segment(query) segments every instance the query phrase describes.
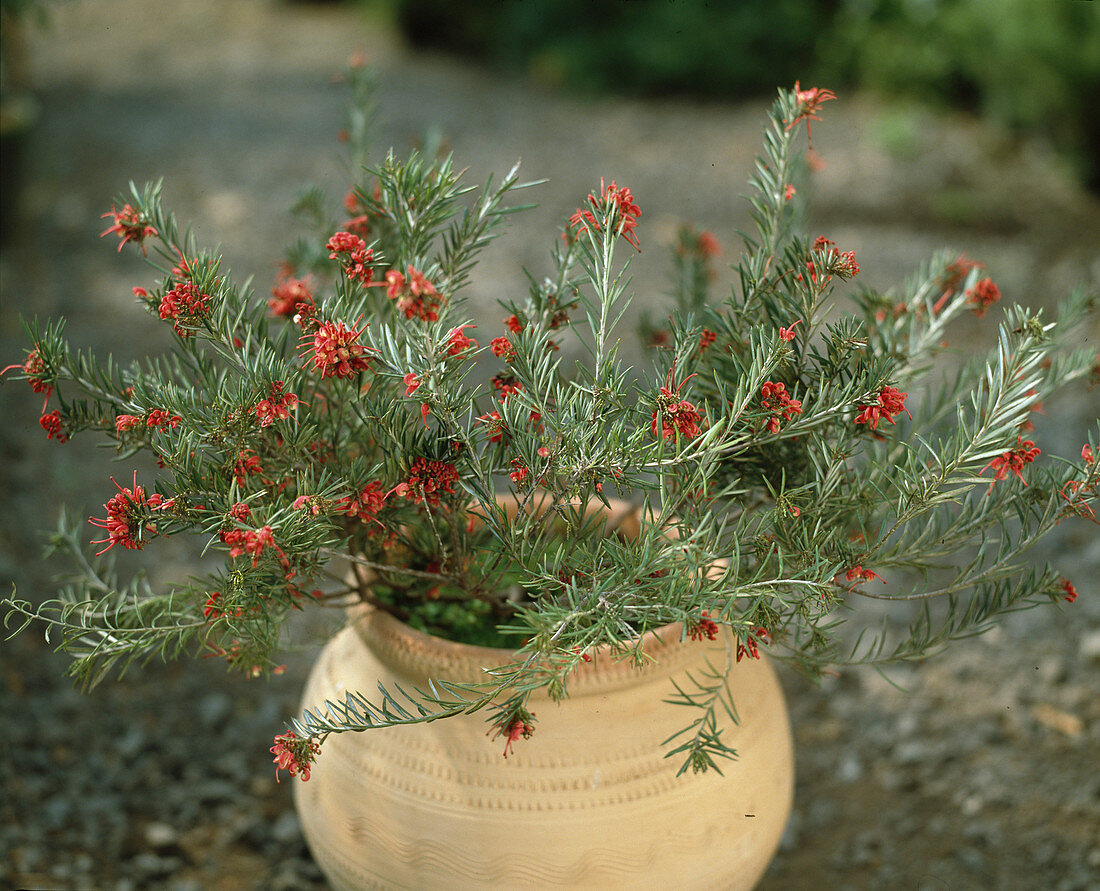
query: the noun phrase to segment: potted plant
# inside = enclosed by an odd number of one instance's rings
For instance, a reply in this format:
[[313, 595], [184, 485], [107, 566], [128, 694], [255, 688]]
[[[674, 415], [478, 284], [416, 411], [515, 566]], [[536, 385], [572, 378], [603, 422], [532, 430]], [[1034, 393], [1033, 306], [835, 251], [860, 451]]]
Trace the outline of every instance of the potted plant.
[[[322, 867], [339, 886], [502, 882], [752, 886], [771, 858], [790, 805], [792, 770], [787, 716], [766, 653], [814, 674], [843, 663], [913, 659], [985, 628], [1001, 613], [1039, 602], [1073, 600], [1077, 591], [1053, 569], [1029, 567], [1023, 552], [1067, 516], [1094, 519], [1097, 435], [1074, 458], [1051, 461], [1025, 435], [1030, 410], [1058, 387], [1095, 372], [1095, 354], [1070, 344], [1090, 297], [1071, 297], [1055, 322], [1015, 306], [1006, 310], [994, 355], [973, 360], [946, 382], [932, 371], [948, 325], [962, 313], [987, 314], [1000, 294], [979, 263], [946, 254], [934, 258], [899, 296], [857, 292], [852, 313], [839, 312], [837, 285], [860, 272], [854, 253], [792, 231], [798, 136], [833, 94], [797, 87], [778, 92], [751, 187], [754, 222], [730, 297], [717, 305], [707, 299], [712, 240], [685, 234], [677, 256], [678, 306], [659, 333], [652, 369], [637, 372], [622, 361], [616, 327], [630, 303], [629, 256], [641, 247], [640, 210], [628, 188], [601, 182], [553, 240], [551, 268], [490, 327], [466, 316], [462, 294], [478, 252], [498, 233], [522, 184], [515, 169], [471, 198], [449, 158], [394, 157], [361, 174], [335, 226], [313, 196], [316, 237], [295, 244], [269, 300], [255, 299], [162, 205], [160, 184], [134, 189], [112, 207], [106, 232], [148, 254], [160, 277], [133, 289], [138, 302], [173, 328], [173, 353], [125, 369], [70, 347], [60, 322], [30, 324], [31, 351], [7, 372], [44, 396], [44, 435], [59, 442], [91, 428], [107, 435], [123, 460], [143, 450], [162, 468], [156, 479], [122, 475], [96, 518], [96, 559], [85, 559], [83, 533], [64, 521], [52, 545], [75, 556], [84, 573], [49, 603], [5, 600], [10, 629], [41, 619], [73, 656], [72, 675], [90, 687], [113, 669], [160, 654], [213, 653], [250, 677], [280, 671], [276, 653], [288, 615], [310, 605], [348, 608], [350, 624], [327, 644], [307, 687], [303, 713], [270, 747], [276, 767], [309, 782], [297, 787], [305, 832]], [[119, 580], [101, 555], [191, 532], [222, 565], [164, 593]], [[868, 599], [927, 606], [907, 628], [849, 642], [842, 633], [843, 613]], [[360, 107], [349, 134], [357, 151], [368, 133], [366, 71], [351, 71]], [[563, 361], [565, 338], [584, 352], [581, 362]]]

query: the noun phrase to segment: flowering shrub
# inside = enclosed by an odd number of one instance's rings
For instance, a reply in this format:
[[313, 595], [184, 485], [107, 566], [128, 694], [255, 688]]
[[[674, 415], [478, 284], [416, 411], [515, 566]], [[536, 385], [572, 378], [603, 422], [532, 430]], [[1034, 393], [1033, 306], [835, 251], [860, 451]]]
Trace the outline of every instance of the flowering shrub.
[[[225, 558], [222, 568], [162, 593], [118, 581], [109, 567], [87, 561], [88, 580], [42, 606], [8, 599], [8, 625], [39, 619], [60, 630], [78, 679], [93, 685], [115, 665], [192, 648], [222, 658], [249, 676], [281, 670], [274, 660], [285, 615], [308, 604], [370, 603], [425, 631], [515, 651], [482, 685], [441, 682], [409, 703], [384, 688], [376, 705], [352, 692], [343, 707], [309, 712], [270, 748], [277, 766], [305, 779], [327, 734], [430, 720], [491, 706], [490, 735], [504, 738], [506, 753], [537, 726], [526, 704], [534, 687], [566, 696], [572, 672], [600, 646], [640, 658], [645, 633], [679, 621], [686, 641], [732, 640], [725, 663], [672, 698], [704, 712], [674, 744], [686, 767], [702, 770], [733, 753], [713, 729], [730, 669], [767, 651], [815, 672], [835, 664], [913, 658], [983, 627], [998, 614], [1037, 601], [1073, 601], [1077, 590], [1053, 568], [1030, 569], [1021, 554], [1066, 516], [1090, 519], [1100, 472], [1092, 441], [1077, 459], [1052, 462], [1021, 432], [1038, 400], [1089, 373], [1094, 355], [1065, 345], [1088, 299], [1069, 300], [1058, 323], [1015, 307], [1006, 310], [997, 348], [945, 384], [929, 374], [951, 321], [963, 312], [988, 313], [1001, 294], [975, 262], [938, 256], [897, 296], [860, 291], [852, 314], [837, 311], [837, 285], [860, 274], [856, 256], [823, 236], [811, 242], [791, 231], [796, 140], [833, 94], [797, 87], [779, 92], [750, 198], [757, 233], [747, 240], [732, 296], [718, 304], [708, 298], [718, 244], [710, 233], [684, 232], [676, 253], [677, 309], [652, 332], [654, 368], [636, 374], [619, 359], [615, 325], [630, 303], [625, 255], [643, 248], [644, 212], [628, 187], [600, 182], [556, 235], [549, 273], [490, 323], [468, 319], [462, 294], [478, 252], [498, 233], [520, 184], [516, 169], [471, 201], [449, 159], [388, 159], [365, 173], [343, 205], [352, 218], [321, 216], [313, 240], [292, 250], [267, 300], [238, 289], [217, 256], [202, 250], [162, 204], [159, 187], [133, 188], [104, 234], [137, 244], [160, 268], [160, 280], [134, 288], [139, 303], [173, 329], [172, 356], [124, 369], [71, 348], [59, 323], [29, 325], [32, 346], [23, 362], [4, 369], [45, 397], [41, 426], [56, 441], [93, 429], [115, 444], [123, 461], [139, 448], [153, 455], [162, 473], [105, 495], [101, 550], [154, 548], [162, 536], [190, 533]], [[867, 598], [922, 602], [940, 595], [949, 603], [945, 614], [846, 648], [837, 630], [842, 611]], [[633, 503], [641, 529], [633, 539], [613, 534], [595, 508], [612, 494]], [[590, 360], [568, 367], [557, 349], [566, 335], [578, 338]], [[64, 523], [56, 540], [80, 555], [82, 535]]]

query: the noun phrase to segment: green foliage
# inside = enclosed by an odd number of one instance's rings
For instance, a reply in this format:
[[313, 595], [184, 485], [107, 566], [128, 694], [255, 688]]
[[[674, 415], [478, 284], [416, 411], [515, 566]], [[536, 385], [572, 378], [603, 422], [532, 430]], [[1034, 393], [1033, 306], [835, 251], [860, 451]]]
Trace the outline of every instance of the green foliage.
[[[1100, 465], [1089, 453], [1053, 464], [1020, 437], [1035, 402], [1090, 373], [1095, 355], [1072, 347], [1073, 329], [1095, 305], [1095, 295], [1074, 294], [1054, 321], [1015, 306], [1004, 311], [996, 348], [945, 382], [932, 373], [947, 329], [962, 312], [986, 313], [1000, 295], [972, 261], [939, 254], [897, 293], [856, 292], [853, 313], [835, 286], [859, 273], [853, 253], [799, 236], [786, 188], [795, 172], [800, 126], [830, 95], [781, 90], [767, 121], [763, 150], [750, 181], [753, 221], [729, 298], [716, 306], [709, 298], [706, 240], [685, 233], [676, 260], [675, 308], [652, 367], [635, 371], [620, 357], [618, 334], [631, 303], [629, 270], [639, 212], [625, 187], [594, 192], [551, 242], [549, 274], [504, 306], [505, 325], [488, 346], [475, 343], [462, 292], [479, 252], [499, 233], [523, 184], [516, 169], [477, 192], [464, 185], [450, 157], [395, 156], [361, 173], [345, 206], [352, 219], [330, 216], [322, 194], [306, 193], [297, 210], [312, 234], [294, 247], [270, 304], [243, 286], [165, 209], [159, 182], [116, 201], [117, 234], [149, 253], [156, 279], [135, 296], [176, 333], [170, 353], [125, 367], [72, 347], [60, 322], [27, 326], [33, 349], [15, 373], [56, 406], [44, 425], [52, 438], [94, 430], [115, 446], [121, 461], [147, 451], [162, 469], [154, 482], [123, 476], [96, 521], [104, 548], [155, 549], [164, 535], [191, 534], [223, 564], [161, 594], [85, 558], [75, 531], [64, 521], [55, 542], [81, 569], [57, 599], [40, 606], [8, 598], [4, 623], [16, 631], [38, 619], [74, 657], [73, 674], [90, 687], [114, 667], [206, 648], [249, 676], [272, 670], [286, 615], [308, 603], [369, 603], [434, 634], [515, 649], [477, 685], [434, 681], [424, 690], [381, 689], [312, 708], [292, 727], [299, 740], [490, 710], [492, 727], [512, 741], [534, 730], [526, 703], [534, 690], [567, 696], [570, 672], [594, 649], [641, 664], [646, 633], [676, 622], [690, 636], [723, 632], [737, 653], [669, 693], [696, 716], [668, 742], [685, 769], [708, 770], [735, 753], [722, 734], [736, 718], [725, 680], [737, 661], [763, 649], [815, 673], [836, 664], [911, 659], [981, 630], [1002, 614], [1066, 594], [1054, 569], [1027, 570], [1026, 550], [1063, 519], [1091, 515]], [[853, 642], [841, 632], [845, 616], [864, 598], [947, 605]], [[556, 347], [563, 337], [577, 337], [585, 359], [568, 366]], [[371, 97], [351, 75], [360, 110]], [[489, 386], [474, 373], [480, 363], [495, 372]]]

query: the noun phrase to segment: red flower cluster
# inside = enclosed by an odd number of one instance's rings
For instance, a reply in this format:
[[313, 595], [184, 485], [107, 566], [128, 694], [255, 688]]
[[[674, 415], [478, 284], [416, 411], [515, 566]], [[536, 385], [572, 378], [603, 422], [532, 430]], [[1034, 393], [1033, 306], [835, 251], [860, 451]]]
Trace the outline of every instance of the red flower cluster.
[[939, 283], [943, 290], [942, 294], [933, 306], [932, 313], [938, 313], [944, 305], [956, 292], [959, 286], [974, 268], [982, 268], [983, 264], [969, 259], [965, 254], [960, 254], [957, 258], [947, 265]]
[[219, 533], [219, 539], [230, 547], [230, 557], [237, 557], [247, 554], [252, 556], [252, 567], [256, 566], [260, 557], [266, 548], [270, 547], [276, 552], [281, 563], [287, 568], [288, 562], [284, 553], [275, 543], [272, 529], [269, 525], [253, 530], [230, 529]]
[[410, 499], [415, 503], [426, 503], [433, 507], [439, 505], [442, 494], [457, 494], [453, 486], [460, 479], [453, 464], [421, 457], [414, 461], [410, 470], [408, 479], [392, 490]]
[[846, 572], [846, 580], [853, 583], [849, 589], [850, 590], [865, 581], [877, 578], [885, 584], [885, 579], [872, 570], [866, 569], [858, 563]]
[[43, 414], [40, 418], [40, 424], [47, 433], [47, 438], [52, 440], [56, 438], [60, 444], [67, 441], [69, 437], [64, 428], [64, 422], [59, 410], [56, 409], [51, 412]]
[[53, 388], [46, 384], [42, 377], [46, 370], [45, 364], [37, 350], [37, 348], [29, 352], [23, 365], [17, 364], [10, 365], [0, 370], [0, 376], [14, 368], [20, 369], [27, 377], [28, 382], [35, 393], [47, 393], [47, 399]]
[[239, 487], [243, 487], [246, 485], [247, 477], [251, 475], [262, 475], [263, 469], [259, 457], [253, 452], [249, 450], [245, 450], [240, 452], [233, 468], [233, 474]]
[[117, 544], [121, 544], [124, 548], [141, 550], [144, 545], [143, 532], [156, 533], [155, 525], [148, 522], [148, 510], [169, 507], [172, 502], [155, 493], [147, 497], [144, 488], [136, 484], [136, 470], [131, 488], [123, 488], [112, 478], [119, 491], [104, 505], [107, 515], [105, 519], [89, 518], [90, 524], [107, 530], [107, 538], [100, 540], [92, 540], [93, 544], [107, 543], [105, 547], [95, 555], [98, 556]]
[[789, 420], [792, 416], [803, 413], [801, 400], [792, 399], [786, 390], [784, 383], [767, 381], [762, 385], [761, 396], [763, 409], [772, 413], [772, 417], [766, 422], [765, 427], [770, 433], [777, 433], [780, 427], [781, 420]]
[[274, 738], [274, 745], [268, 750], [275, 756], [273, 762], [276, 766], [276, 778], [278, 783], [280, 770], [286, 770], [291, 778], [300, 774], [303, 781], [309, 781], [311, 766], [320, 752], [320, 745], [311, 739], [298, 739], [292, 731]]
[[172, 319], [175, 332], [182, 337], [192, 336], [193, 332], [187, 329], [198, 327], [209, 311], [210, 296], [201, 292], [191, 281], [182, 281], [164, 294], [159, 305], [159, 315], [162, 320]]
[[1005, 478], [1010, 471], [1014, 474], [1027, 486], [1020, 471], [1025, 465], [1034, 461], [1041, 451], [1031, 440], [1024, 441], [1018, 435], [1016, 448], [1005, 451], [1002, 455], [994, 459], [980, 471], [979, 475], [983, 474], [986, 469], [992, 467], [996, 473], [987, 493], [991, 492], [995, 482]]
[[506, 430], [502, 417], [498, 411], [495, 410], [487, 414], [478, 417], [476, 421], [485, 423], [487, 427], [488, 441], [492, 443], [497, 443], [501, 442]]
[[1068, 602], [1073, 602], [1078, 598], [1078, 593], [1071, 581], [1063, 577], [1060, 580], [1060, 586], [1064, 593], [1064, 599]]
[[283, 393], [284, 383], [280, 381], [273, 381], [270, 386], [270, 394], [268, 398], [260, 401], [253, 410], [261, 427], [268, 427], [276, 420], [283, 420], [289, 418], [290, 412], [294, 411], [299, 402], [298, 397], [291, 393]]
[[703, 611], [700, 618], [695, 623], [689, 623], [689, 636], [691, 640], [697, 640], [701, 641], [705, 638], [711, 640], [716, 640], [719, 632], [719, 626], [709, 616], [709, 611]]
[[982, 317], [990, 306], [1000, 300], [1001, 294], [998, 287], [990, 278], [986, 277], [977, 281], [975, 285], [966, 292], [967, 301], [971, 306], [973, 311], [978, 317]]
[[387, 493], [383, 492], [381, 484], [376, 481], [371, 481], [358, 495], [342, 497], [338, 502], [339, 510], [347, 516], [357, 518], [363, 522], [371, 521], [383, 507]]
[[491, 729], [493, 741], [503, 735], [506, 739], [504, 754], [505, 759], [513, 750], [513, 745], [519, 738], [529, 739], [535, 731], [535, 727], [531, 719], [534, 717], [533, 713], [529, 713], [522, 709], [517, 709], [512, 716], [503, 719], [495, 725], [495, 733]]
[[451, 329], [445, 336], [448, 346], [447, 355], [451, 356], [455, 356], [459, 355], [470, 348], [475, 348], [479, 346], [478, 342], [474, 339], [466, 336], [462, 333], [466, 327], [476, 328], [476, 326], [470, 325], [465, 325]]
[[736, 661], [739, 662], [746, 657], [759, 660], [760, 656], [757, 641], [767, 643], [768, 631], [762, 627], [757, 627], [750, 634], [746, 635], [743, 641], [739, 640], [736, 650]]
[[878, 423], [882, 418], [895, 425], [894, 417], [904, 411], [911, 420], [912, 416], [903, 404], [908, 395], [889, 385], [883, 387], [879, 394], [876, 405], [864, 405], [854, 419], [855, 424], [868, 423], [873, 431], [877, 428]]
[[307, 276], [301, 279], [296, 278], [284, 273], [271, 292], [273, 297], [268, 300], [269, 307], [275, 315], [289, 317], [301, 311], [302, 306], [312, 309], [315, 305], [310, 289], [312, 285], [312, 276]]
[[511, 362], [516, 357], [516, 350], [514, 346], [508, 338], [503, 335], [492, 340], [490, 344], [490, 348], [493, 354], [507, 362]]
[[158, 232], [137, 210], [127, 203], [118, 211], [113, 204], [111, 210], [101, 215], [102, 218], [113, 217], [113, 224], [101, 233], [100, 238], [112, 233], [117, 234], [120, 239], [118, 249], [119, 253], [127, 242], [136, 241], [142, 249], [143, 255], [148, 255], [144, 243], [144, 238], [157, 236]]
[[523, 391], [522, 385], [511, 376], [494, 376], [491, 380], [492, 385], [497, 392], [502, 402], [506, 400], [509, 396]]
[[303, 335], [304, 348], [313, 350], [312, 360], [314, 369], [320, 369], [321, 377], [347, 377], [367, 369], [370, 361], [366, 358], [367, 348], [357, 340], [363, 329], [348, 328], [344, 322], [323, 322], [318, 324], [313, 332]]
[[639, 252], [640, 246], [635, 231], [641, 210], [634, 202], [630, 189], [625, 187], [619, 188], [614, 181], [607, 187], [601, 178], [601, 191], [599, 199], [591, 192], [587, 200], [592, 210], [580, 208], [571, 216], [569, 223], [571, 228], [577, 232], [586, 231], [591, 227], [593, 231], [599, 231], [600, 223], [595, 214], [603, 216], [608, 206], [613, 207], [612, 226], [618, 228], [618, 233]]
[[407, 265], [408, 278], [396, 270], [390, 270], [385, 275], [387, 296], [396, 302], [397, 308], [408, 318], [418, 318], [423, 321], [437, 321], [440, 304], [439, 294], [432, 283], [420, 271]]
[[[835, 243], [823, 236], [819, 236], [812, 245], [811, 250], [815, 252], [825, 251], [826, 259], [823, 267], [820, 271], [826, 276], [826, 281], [830, 280], [833, 274], [846, 280], [858, 274], [860, 270], [853, 251], [841, 252], [835, 247]], [[805, 264], [812, 282], [816, 284], [818, 280], [818, 269], [812, 257]], [[797, 279], [802, 282], [802, 275], [798, 274]]]
[[503, 320], [508, 330], [514, 333], [521, 333], [524, 327], [523, 323], [518, 318], [515, 314], [511, 314]]
[[654, 436], [658, 436], [658, 424], [660, 423], [660, 436], [666, 440], [674, 439], [678, 435], [689, 441], [701, 433], [700, 422], [703, 418], [693, 404], [679, 397], [680, 390], [694, 375], [689, 375], [672, 390], [673, 372], [670, 371], [666, 386], [659, 388], [659, 393], [656, 399], [657, 408], [652, 415], [651, 430]]
[[336, 232], [325, 245], [330, 252], [329, 258], [339, 260], [343, 265], [343, 272], [350, 281], [358, 281], [365, 285], [369, 285], [373, 277], [373, 270], [369, 264], [373, 261], [373, 250], [367, 249], [364, 240], [351, 232]]
[[522, 458], [517, 457], [510, 460], [512, 469], [509, 476], [513, 483], [519, 486], [523, 487], [530, 475], [530, 472]]
[[717, 338], [717, 334], [714, 332], [704, 328], [700, 336], [698, 349], [700, 354], [715, 342]]

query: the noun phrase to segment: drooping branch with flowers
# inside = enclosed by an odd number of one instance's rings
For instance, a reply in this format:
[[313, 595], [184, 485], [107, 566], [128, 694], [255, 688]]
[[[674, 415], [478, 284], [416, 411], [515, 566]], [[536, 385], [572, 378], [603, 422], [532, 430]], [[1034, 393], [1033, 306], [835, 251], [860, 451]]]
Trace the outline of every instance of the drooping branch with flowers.
[[[668, 747], [687, 769], [704, 770], [735, 753], [722, 734], [736, 713], [724, 682], [739, 661], [770, 653], [815, 672], [841, 663], [914, 658], [985, 627], [1004, 611], [1078, 596], [1071, 582], [1027, 562], [1026, 550], [1067, 516], [1094, 521], [1100, 429], [1076, 458], [1051, 461], [1025, 433], [1034, 404], [1095, 371], [1096, 355], [1069, 344], [1096, 295], [1075, 294], [1054, 321], [1015, 306], [1005, 310], [996, 349], [944, 380], [933, 365], [953, 318], [995, 310], [1001, 294], [979, 263], [946, 254], [934, 258], [898, 295], [839, 289], [861, 273], [855, 254], [821, 235], [811, 242], [794, 231], [800, 124], [818, 120], [829, 90], [779, 92], [750, 187], [753, 222], [729, 297], [718, 304], [709, 296], [717, 245], [710, 233], [685, 232], [676, 251], [676, 311], [648, 331], [656, 362], [647, 372], [626, 366], [618, 342], [631, 302], [629, 260], [645, 243], [643, 212], [629, 188], [601, 181], [553, 240], [547, 276], [503, 306], [500, 322], [470, 319], [463, 295], [478, 254], [500, 231], [521, 184], [517, 169], [473, 195], [448, 158], [388, 156], [359, 179], [334, 218], [315, 194], [302, 205], [315, 231], [293, 247], [268, 300], [235, 285], [228, 271], [164, 208], [158, 183], [116, 200], [106, 235], [137, 244], [156, 269], [156, 280], [133, 288], [138, 303], [172, 330], [171, 353], [123, 368], [70, 347], [61, 323], [30, 324], [31, 351], [5, 372], [45, 396], [41, 426], [58, 443], [92, 429], [114, 442], [121, 460], [147, 451], [161, 470], [153, 480], [129, 473], [106, 494], [95, 558], [85, 557], [83, 535], [65, 517], [51, 545], [77, 560], [81, 576], [45, 605], [9, 598], [5, 623], [16, 630], [40, 619], [74, 658], [72, 673], [87, 686], [136, 660], [196, 651], [216, 655], [250, 676], [274, 671], [284, 619], [307, 604], [370, 603], [427, 632], [515, 651], [476, 685], [436, 679], [427, 690], [358, 694], [308, 710], [271, 748], [277, 766], [305, 779], [327, 734], [430, 721], [484, 709], [507, 752], [537, 729], [526, 702], [535, 688], [568, 696], [571, 673], [599, 647], [639, 661], [645, 634], [678, 621], [689, 640], [728, 640], [726, 663], [668, 695], [693, 715]], [[120, 585], [109, 558], [182, 532], [196, 535], [223, 565], [164, 594], [140, 579]], [[851, 641], [842, 634], [843, 613], [865, 599], [947, 603], [943, 613], [921, 612], [909, 627]], [[638, 519], [638, 534], [624, 537], [596, 507], [624, 498]], [[564, 338], [574, 338], [584, 360], [563, 360]], [[369, 135], [360, 107], [355, 134]]]

